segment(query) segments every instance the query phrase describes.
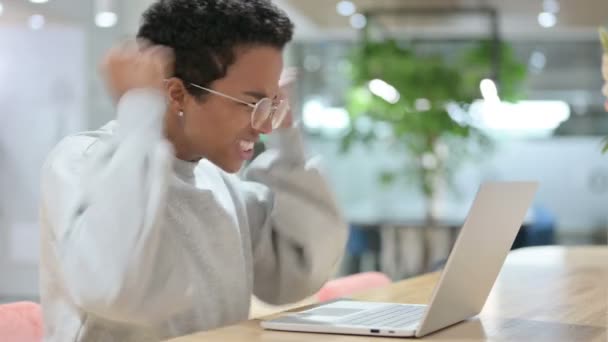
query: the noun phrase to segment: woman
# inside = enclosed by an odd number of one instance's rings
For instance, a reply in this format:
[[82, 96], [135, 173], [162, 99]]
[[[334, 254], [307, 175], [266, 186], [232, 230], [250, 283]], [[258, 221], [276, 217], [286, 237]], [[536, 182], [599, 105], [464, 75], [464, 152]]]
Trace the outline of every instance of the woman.
[[[272, 305], [296, 301], [314, 293], [334, 272], [342, 253], [347, 230], [331, 192], [315, 165], [305, 159], [301, 138], [279, 86], [283, 48], [292, 38], [293, 25], [285, 14], [267, 0], [162, 0], [152, 5], [144, 14], [138, 37], [148, 43], [121, 46], [110, 52], [104, 65], [106, 81], [117, 102], [117, 119], [99, 130], [66, 137], [50, 154], [43, 170], [41, 293], [47, 341], [155, 341], [246, 320], [252, 293]], [[259, 135], [273, 132], [269, 150], [254, 160], [241, 179], [234, 175], [251, 155]]]

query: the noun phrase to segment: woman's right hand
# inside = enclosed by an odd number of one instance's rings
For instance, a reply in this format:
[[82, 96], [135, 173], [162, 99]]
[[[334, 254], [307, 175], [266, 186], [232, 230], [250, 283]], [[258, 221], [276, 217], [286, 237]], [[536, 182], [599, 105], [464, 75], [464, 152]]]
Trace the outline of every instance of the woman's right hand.
[[101, 65], [101, 72], [105, 79], [108, 88], [112, 96], [116, 102], [129, 90], [139, 88], [147, 88], [162, 89], [164, 80], [169, 77], [173, 69], [174, 57], [172, 49], [161, 45], [151, 45], [142, 41], [132, 41], [120, 45], [111, 49], [104, 59]]

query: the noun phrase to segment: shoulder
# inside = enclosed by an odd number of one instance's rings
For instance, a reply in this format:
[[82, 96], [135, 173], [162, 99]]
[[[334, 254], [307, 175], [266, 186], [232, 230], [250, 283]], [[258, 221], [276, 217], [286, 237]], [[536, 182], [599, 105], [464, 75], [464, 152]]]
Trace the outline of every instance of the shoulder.
[[113, 134], [115, 126], [115, 122], [111, 122], [97, 130], [82, 132], [71, 135], [64, 138], [53, 148], [47, 157], [43, 166], [42, 174], [43, 178], [58, 173], [72, 173], [80, 170], [84, 161], [102, 151], [101, 147], [109, 143]]

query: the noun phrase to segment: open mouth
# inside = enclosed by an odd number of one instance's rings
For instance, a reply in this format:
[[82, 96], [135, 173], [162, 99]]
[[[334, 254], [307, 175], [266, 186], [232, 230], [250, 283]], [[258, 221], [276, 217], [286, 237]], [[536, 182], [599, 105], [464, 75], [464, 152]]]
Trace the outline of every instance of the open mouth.
[[253, 150], [254, 146], [254, 142], [250, 141], [242, 140], [239, 141], [239, 146], [242, 152], [250, 152]]

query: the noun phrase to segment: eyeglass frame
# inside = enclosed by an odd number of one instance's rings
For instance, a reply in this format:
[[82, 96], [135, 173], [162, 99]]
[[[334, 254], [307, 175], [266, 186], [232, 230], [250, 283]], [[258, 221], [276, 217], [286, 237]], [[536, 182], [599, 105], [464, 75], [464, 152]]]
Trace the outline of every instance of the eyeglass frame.
[[[192, 86], [208, 92], [215, 95], [228, 99], [241, 104], [246, 105], [252, 108], [251, 117], [251, 123], [253, 128], [260, 129], [255, 127], [253, 117], [257, 109], [262, 101], [269, 100], [272, 102], [272, 106], [270, 112], [263, 122], [267, 122], [267, 120], [270, 120], [272, 129], [277, 129], [281, 124], [285, 118], [285, 114], [289, 111], [289, 104], [287, 100], [283, 99], [278, 99], [279, 103], [275, 104], [276, 99], [277, 98], [273, 99], [266, 97], [260, 99], [254, 104], [245, 101], [224, 93], [208, 88], [199, 85], [191, 82], [187, 83]], [[280, 121], [276, 123], [276, 127], [272, 120], [280, 105], [284, 103], [286, 105], [284, 114]]]

